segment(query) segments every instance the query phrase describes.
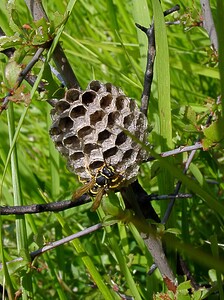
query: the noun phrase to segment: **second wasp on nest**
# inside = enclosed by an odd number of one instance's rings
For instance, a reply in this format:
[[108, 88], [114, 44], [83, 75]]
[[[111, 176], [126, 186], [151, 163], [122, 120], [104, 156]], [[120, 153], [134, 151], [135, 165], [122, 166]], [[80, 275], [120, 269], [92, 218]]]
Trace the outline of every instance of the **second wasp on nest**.
[[[91, 81], [85, 91], [77, 89], [71, 89], [66, 92], [65, 97], [57, 102], [51, 113], [53, 121], [50, 131], [50, 135], [53, 140], [58, 151], [68, 159], [68, 168], [73, 172], [78, 175], [80, 180], [85, 185], [74, 193], [73, 198], [74, 200], [78, 198], [83, 194], [88, 192], [91, 196], [96, 197], [91, 210], [96, 210], [100, 204], [102, 196], [109, 190], [118, 190], [122, 187], [130, 184], [136, 179], [138, 172], [140, 163], [147, 159], [147, 153], [138, 142], [139, 141], [146, 143], [147, 137], [147, 120], [144, 114], [141, 113], [135, 101], [127, 97], [121, 89], [116, 87], [109, 83], [104, 84], [98, 81]], [[131, 136], [135, 136], [137, 140], [133, 140]], [[126, 135], [125, 131], [130, 133], [130, 135]]]

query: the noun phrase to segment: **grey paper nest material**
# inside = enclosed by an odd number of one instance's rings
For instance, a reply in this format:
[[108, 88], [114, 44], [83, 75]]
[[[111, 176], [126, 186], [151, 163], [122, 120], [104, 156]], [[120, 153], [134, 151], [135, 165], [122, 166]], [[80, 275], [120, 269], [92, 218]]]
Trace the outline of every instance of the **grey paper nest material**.
[[80, 177], [80, 181], [89, 182], [103, 164], [112, 166], [116, 172], [122, 174], [124, 180], [121, 185], [128, 185], [136, 179], [139, 168], [139, 164], [147, 158], [147, 152], [142, 148], [140, 144], [124, 133], [123, 128], [128, 131], [140, 141], [146, 144], [147, 134], [147, 120], [144, 114], [141, 113], [135, 101], [127, 97], [120, 88], [118, 88], [109, 83], [103, 84], [98, 81], [91, 81], [86, 90], [71, 89], [67, 91], [64, 98], [59, 100], [51, 113], [53, 121], [50, 131], [50, 135], [54, 142], [56, 147], [61, 154], [67, 157], [69, 169]]

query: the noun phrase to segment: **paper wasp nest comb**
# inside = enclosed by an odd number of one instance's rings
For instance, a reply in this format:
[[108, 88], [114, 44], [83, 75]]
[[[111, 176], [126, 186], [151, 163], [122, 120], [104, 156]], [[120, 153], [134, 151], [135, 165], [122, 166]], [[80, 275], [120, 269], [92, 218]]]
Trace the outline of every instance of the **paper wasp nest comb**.
[[56, 147], [61, 154], [67, 157], [69, 169], [80, 177], [81, 181], [88, 182], [94, 177], [103, 165], [111, 166], [116, 174], [121, 174], [123, 179], [121, 185], [127, 185], [135, 180], [137, 176], [139, 168], [139, 164], [147, 158], [147, 152], [142, 148], [140, 144], [124, 133], [123, 128], [128, 131], [139, 140], [145, 144], [147, 136], [147, 120], [144, 114], [141, 113], [135, 101], [125, 96], [122, 90], [109, 83], [103, 84], [98, 81], [91, 81], [85, 91], [77, 89], [71, 89], [66, 92], [65, 97], [57, 102], [51, 113], [53, 121], [50, 131], [50, 135], [54, 142]]

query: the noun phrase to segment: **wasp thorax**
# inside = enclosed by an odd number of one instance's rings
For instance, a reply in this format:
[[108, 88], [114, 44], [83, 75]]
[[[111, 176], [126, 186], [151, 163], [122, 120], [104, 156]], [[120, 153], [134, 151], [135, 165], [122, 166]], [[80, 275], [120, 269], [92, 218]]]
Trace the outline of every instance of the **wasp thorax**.
[[[89, 182], [92, 178], [97, 176], [96, 181], [104, 181], [108, 180], [113, 181], [113, 176], [118, 177], [118, 174], [122, 174], [122, 180], [119, 181], [121, 186], [129, 184], [135, 180], [139, 169], [139, 164], [147, 158], [147, 153], [141, 146], [138, 141], [146, 143], [147, 135], [147, 120], [144, 114], [141, 113], [135, 101], [127, 97], [120, 88], [118, 88], [109, 83], [103, 84], [98, 81], [91, 81], [85, 91], [77, 89], [71, 89], [67, 91], [64, 98], [59, 100], [52, 111], [53, 124], [50, 130], [50, 134], [59, 152], [68, 158], [68, 168], [78, 175], [82, 181]], [[100, 167], [103, 176], [98, 175]], [[135, 140], [130, 136], [135, 136]], [[110, 167], [102, 167], [106, 165]], [[128, 136], [127, 132], [131, 133]]]

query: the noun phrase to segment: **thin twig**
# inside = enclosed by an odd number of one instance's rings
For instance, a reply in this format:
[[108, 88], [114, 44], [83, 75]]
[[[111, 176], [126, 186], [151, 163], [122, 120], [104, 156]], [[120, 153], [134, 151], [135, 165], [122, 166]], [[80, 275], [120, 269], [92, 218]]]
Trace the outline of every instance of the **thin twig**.
[[180, 257], [179, 258], [180, 265], [181, 267], [183, 272], [187, 277], [188, 281], [189, 279], [191, 283], [191, 286], [195, 289], [193, 290], [198, 290], [200, 287], [195, 280], [187, 266], [186, 262]]
[[[46, 212], [58, 212], [66, 210], [75, 207], [91, 202], [89, 195], [85, 194], [75, 201], [73, 200], [64, 200], [56, 202], [49, 203], [43, 204], [35, 204], [23, 206], [0, 206], [0, 215], [17, 215], [34, 214]], [[156, 194], [148, 195], [145, 191], [145, 194], [142, 194], [138, 199], [140, 206], [144, 206], [144, 217], [152, 219], [156, 221], [156, 222], [160, 222], [157, 216], [150, 203], [150, 201], [155, 200], [159, 201], [160, 200], [164, 200], [171, 199], [175, 197], [177, 199], [181, 199], [192, 198], [192, 194], [182, 194], [172, 195], [174, 194], [166, 195], [154, 195]]]
[[164, 17], [170, 14], [172, 14], [172, 13], [177, 11], [180, 10], [180, 5], [176, 4], [178, 5], [176, 5], [165, 11], [164, 12]]
[[55, 248], [73, 240], [89, 234], [102, 228], [103, 227], [102, 223], [98, 223], [98, 224], [92, 226], [78, 232], [69, 236], [63, 238], [57, 241], [53, 242], [50, 243], [39, 249], [35, 251], [30, 253], [31, 260], [32, 260], [36, 257], [42, 254]]
[[[170, 201], [161, 222], [162, 224], [166, 224], [169, 218], [172, 211], [172, 209], [175, 203], [176, 198], [174, 197], [170, 200]], [[185, 167], [183, 171], [183, 174], [187, 174], [186, 173], [189, 167], [190, 163], [191, 163], [196, 152], [196, 150], [193, 150], [190, 154], [187, 161], [185, 165]], [[178, 181], [175, 188], [174, 195], [175, 196], [178, 194], [181, 187], [182, 183], [181, 181]]]
[[[145, 73], [144, 78], [144, 83], [143, 92], [141, 98], [141, 111], [147, 116], [149, 101], [151, 91], [151, 87], [153, 78], [153, 69], [156, 52], [155, 37], [154, 27], [154, 23], [148, 28], [147, 28], [136, 23], [135, 25], [146, 34], [148, 41], [148, 46], [147, 61]], [[166, 16], [180, 9], [180, 5], [176, 5], [170, 9], [165, 11], [163, 16]]]
[[67, 209], [85, 204], [90, 202], [91, 201], [90, 197], [86, 194], [85, 194], [75, 201], [73, 200], [65, 200], [51, 203], [43, 204], [36, 204], [25, 206], [0, 206], [0, 215], [15, 215], [34, 214], [46, 212], [56, 212], [63, 211]]
[[203, 21], [203, 26], [207, 32], [209, 36], [211, 43], [215, 51], [218, 51], [218, 41], [216, 29], [214, 23], [209, 0], [200, 0], [201, 5], [202, 9]]
[[192, 198], [192, 194], [188, 193], [184, 194], [185, 193], [178, 193], [180, 194], [176, 194], [160, 195], [149, 195], [146, 197], [150, 200], [157, 200], [157, 201], [170, 199], [174, 198], [179, 199], [183, 199]]
[[[200, 136], [199, 136], [196, 141], [195, 145], [192, 145], [196, 147], [194, 149], [191, 145], [192, 149], [190, 153], [184, 168], [183, 173], [184, 174], [186, 174], [189, 167], [197, 150], [201, 148], [200, 145], [202, 146], [200, 142]], [[168, 221], [170, 215], [175, 202], [175, 198], [172, 198], [169, 203], [166, 211], [162, 219], [161, 223], [164, 224]], [[181, 181], [178, 181], [175, 188], [174, 195], [176, 195], [179, 193], [182, 183]], [[209, 126], [209, 125], [211, 122], [213, 114], [211, 112], [206, 121], [205, 126]], [[197, 148], [198, 145], [199, 148]]]
[[9, 93], [8, 91], [8, 93], [3, 100], [3, 103], [0, 108], [0, 113], [7, 108], [8, 103], [10, 100], [10, 98], [9, 97], [13, 95], [16, 89], [20, 86], [22, 82], [26, 77], [30, 71], [37, 62], [45, 49], [43, 48], [39, 48], [34, 55], [31, 60], [27, 65], [20, 73], [18, 77], [15, 85]]
[[127, 295], [120, 292], [120, 289], [118, 285], [112, 280], [111, 281], [113, 291], [115, 291], [118, 295], [120, 298], [120, 299], [125, 300], [134, 300], [134, 297], [130, 296]]
[[164, 152], [160, 154], [162, 158], [163, 157], [166, 157], [179, 154], [184, 152], [188, 152], [196, 150], [201, 149], [203, 148], [203, 144], [202, 146], [201, 142], [197, 142], [193, 145], [189, 146], [180, 146], [179, 148], [172, 150]]
[[[171, 150], [164, 152], [160, 153], [160, 156], [163, 157], [167, 157], [176, 155], [182, 153], [186, 152], [190, 152], [194, 150], [204, 149], [203, 148], [203, 146], [199, 140], [193, 145], [189, 146], [181, 146], [173, 150]], [[156, 160], [157, 159], [153, 156], [149, 156], [146, 161], [147, 162]]]
[[[57, 241], [49, 243], [41, 248], [37, 249], [37, 250], [30, 253], [30, 256], [32, 262], [37, 256], [42, 255], [42, 254], [55, 248], [60, 246], [73, 240], [89, 234], [102, 228], [103, 226], [102, 222], [97, 224], [92, 226], [78, 232], [69, 236], [63, 238]], [[8, 264], [11, 264], [17, 262], [23, 261], [23, 257], [19, 257], [13, 260], [6, 263]], [[0, 270], [2, 270], [2, 265], [0, 262]]]
[[[61, 44], [57, 44], [57, 45], [52, 56], [57, 68], [59, 73], [60, 73], [63, 78], [63, 80], [68, 88], [79, 88], [80, 86], [78, 81], [71, 67], [63, 50], [60, 45]], [[41, 0], [25, 0], [27, 6], [31, 13], [33, 17], [34, 21], [44, 18], [48, 20], [48, 18], [45, 11], [44, 10]]]
[[153, 69], [155, 57], [155, 41], [154, 26], [153, 22], [152, 24], [148, 29], [136, 23], [136, 26], [143, 31], [147, 35], [148, 41], [148, 45], [147, 62], [146, 69], [144, 77], [144, 85], [143, 92], [141, 98], [141, 111], [147, 116], [149, 101], [151, 91], [151, 87], [153, 78]]

